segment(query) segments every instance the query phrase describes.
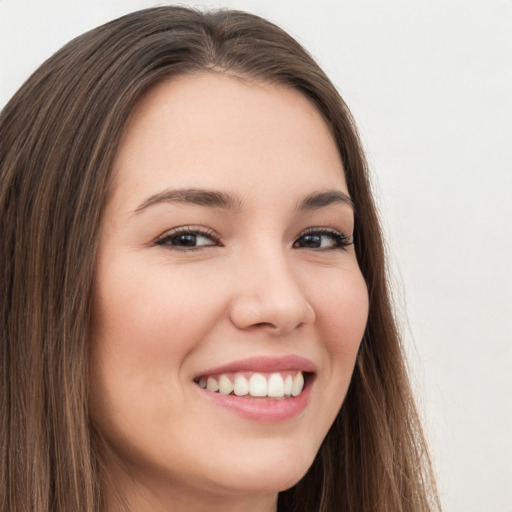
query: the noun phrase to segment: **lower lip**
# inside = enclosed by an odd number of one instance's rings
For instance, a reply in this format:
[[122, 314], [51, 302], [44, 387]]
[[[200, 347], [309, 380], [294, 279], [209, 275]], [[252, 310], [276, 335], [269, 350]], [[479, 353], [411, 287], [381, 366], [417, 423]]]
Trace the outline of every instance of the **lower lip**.
[[203, 395], [217, 405], [244, 418], [255, 422], [264, 423], [274, 423], [289, 420], [299, 415], [306, 407], [310, 398], [312, 383], [312, 379], [308, 379], [300, 395], [280, 400], [276, 400], [260, 398], [251, 398], [241, 397], [234, 395], [223, 395], [219, 393], [206, 390], [197, 386], [197, 388]]

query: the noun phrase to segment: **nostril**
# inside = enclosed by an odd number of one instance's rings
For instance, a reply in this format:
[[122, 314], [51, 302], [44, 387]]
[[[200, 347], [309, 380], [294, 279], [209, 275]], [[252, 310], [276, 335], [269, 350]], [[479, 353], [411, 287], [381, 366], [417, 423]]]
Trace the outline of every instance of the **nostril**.
[[268, 327], [275, 328], [277, 327], [273, 324], [269, 322], [261, 322], [254, 324], [254, 327]]

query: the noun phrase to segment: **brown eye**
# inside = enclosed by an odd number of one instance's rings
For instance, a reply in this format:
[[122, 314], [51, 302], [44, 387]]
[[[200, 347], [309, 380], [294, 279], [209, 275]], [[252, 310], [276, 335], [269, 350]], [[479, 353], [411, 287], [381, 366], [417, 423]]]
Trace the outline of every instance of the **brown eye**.
[[352, 244], [352, 242], [349, 237], [338, 231], [329, 229], [330, 230], [316, 230], [307, 232], [302, 235], [294, 242], [293, 247], [297, 248], [316, 249], [323, 250], [343, 248]]
[[200, 231], [201, 230], [186, 228], [178, 228], [165, 235], [156, 242], [157, 245], [170, 246], [179, 249], [198, 249], [202, 247], [209, 247], [218, 245], [217, 241], [214, 237], [212, 233]]
[[295, 245], [296, 247], [315, 248], [320, 248], [322, 245], [322, 235], [314, 234], [309, 234], [303, 236], [296, 241]]

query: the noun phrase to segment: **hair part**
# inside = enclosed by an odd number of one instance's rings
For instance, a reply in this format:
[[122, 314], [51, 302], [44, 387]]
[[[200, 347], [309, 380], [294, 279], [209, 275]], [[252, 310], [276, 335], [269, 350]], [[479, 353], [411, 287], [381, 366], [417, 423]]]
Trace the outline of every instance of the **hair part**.
[[388, 292], [383, 243], [369, 182], [364, 154], [350, 112], [328, 78], [304, 49], [284, 31], [260, 17], [237, 11], [200, 11], [171, 6], [141, 10], [118, 19], [74, 39], [41, 66], [8, 103], [0, 117], [0, 235], [3, 245], [0, 255], [0, 499], [0, 510], [45, 512], [100, 511], [105, 487], [99, 440], [88, 414], [89, 330], [95, 261], [101, 218], [112, 177], [112, 163], [128, 117], [142, 95], [157, 83], [185, 73], [221, 72], [244, 78], [264, 80], [298, 90], [316, 106], [331, 130], [344, 166], [348, 189], [356, 208], [355, 246], [359, 264], [369, 290], [370, 308], [368, 323], [347, 397], [311, 468], [297, 485], [279, 494], [278, 512], [311, 511], [431, 512], [440, 508], [425, 442], [412, 396]]

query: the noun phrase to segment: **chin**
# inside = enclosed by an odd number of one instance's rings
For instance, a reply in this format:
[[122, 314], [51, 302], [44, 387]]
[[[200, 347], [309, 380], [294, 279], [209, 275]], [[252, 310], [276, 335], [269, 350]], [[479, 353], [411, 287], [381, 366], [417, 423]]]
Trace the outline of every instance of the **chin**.
[[316, 451], [302, 447], [298, 447], [291, 453], [276, 453], [276, 449], [266, 457], [261, 449], [258, 454], [247, 452], [245, 457], [236, 457], [236, 462], [226, 461], [216, 474], [216, 485], [231, 489], [236, 492], [243, 493], [253, 493], [280, 492], [290, 488], [302, 479], [315, 459]]
[[299, 469], [287, 470], [276, 469], [271, 465], [262, 470], [255, 472], [245, 471], [243, 475], [238, 474], [229, 476], [222, 482], [217, 480], [215, 484], [218, 491], [219, 485], [225, 488], [228, 493], [241, 494], [257, 494], [276, 493], [284, 491], [292, 487], [300, 481], [307, 471], [309, 467]]

